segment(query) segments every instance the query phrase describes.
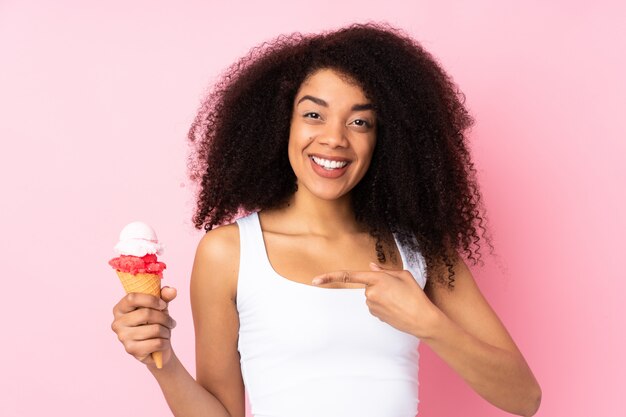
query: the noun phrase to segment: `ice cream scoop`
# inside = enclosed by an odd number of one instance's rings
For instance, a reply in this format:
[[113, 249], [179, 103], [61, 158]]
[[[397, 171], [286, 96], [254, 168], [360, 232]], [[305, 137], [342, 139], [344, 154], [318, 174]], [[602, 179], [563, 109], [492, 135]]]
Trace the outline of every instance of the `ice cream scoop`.
[[134, 221], [125, 226], [120, 233], [118, 242], [113, 249], [117, 254], [124, 255], [130, 255], [140, 257], [150, 254], [154, 254], [161, 255], [163, 251], [164, 246], [158, 242], [156, 232], [146, 223], [139, 221]]

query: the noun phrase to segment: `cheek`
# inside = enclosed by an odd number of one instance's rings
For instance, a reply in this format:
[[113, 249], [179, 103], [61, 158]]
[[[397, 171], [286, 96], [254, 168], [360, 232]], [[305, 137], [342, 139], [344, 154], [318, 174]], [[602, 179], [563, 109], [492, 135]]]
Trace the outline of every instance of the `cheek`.
[[292, 122], [289, 132], [288, 148], [290, 157], [291, 157], [293, 152], [294, 152], [297, 145], [298, 144], [297, 125]]
[[297, 165], [302, 164], [303, 153], [307, 145], [305, 141], [298, 137], [297, 133], [291, 130], [288, 145], [288, 158], [293, 170]]
[[288, 147], [288, 158], [292, 167], [293, 167], [295, 155], [296, 155], [296, 151], [294, 142], [291, 138], [291, 135], [289, 140]]
[[369, 162], [372, 158], [375, 151], [376, 142], [375, 138], [370, 138], [360, 151], [360, 155], [361, 154], [363, 159]]
[[288, 144], [290, 155], [293, 153], [293, 156], [301, 152], [309, 146], [312, 141], [312, 139], [315, 135], [310, 126], [305, 124], [296, 122], [292, 124], [290, 128], [289, 139], [289, 144]]

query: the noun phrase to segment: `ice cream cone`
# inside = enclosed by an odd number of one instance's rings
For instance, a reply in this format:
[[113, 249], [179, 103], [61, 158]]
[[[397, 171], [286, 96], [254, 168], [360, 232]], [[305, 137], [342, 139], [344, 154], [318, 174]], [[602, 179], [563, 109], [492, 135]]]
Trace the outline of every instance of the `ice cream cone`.
[[[162, 272], [166, 267], [165, 263], [157, 261], [157, 256], [163, 253], [163, 245], [159, 242], [154, 230], [148, 224], [138, 221], [126, 224], [120, 233], [119, 240], [113, 249], [119, 256], [109, 260], [109, 265], [114, 268], [124, 288], [127, 293], [139, 293], [148, 294], [160, 298]], [[161, 369], [163, 364], [162, 352], [153, 352], [152, 357], [157, 368]]]
[[[161, 276], [154, 274], [143, 273], [133, 274], [117, 270], [116, 272], [127, 294], [131, 292], [149, 294], [160, 298], [161, 284]], [[157, 351], [152, 353], [152, 356], [158, 369], [162, 369], [162, 352]]]

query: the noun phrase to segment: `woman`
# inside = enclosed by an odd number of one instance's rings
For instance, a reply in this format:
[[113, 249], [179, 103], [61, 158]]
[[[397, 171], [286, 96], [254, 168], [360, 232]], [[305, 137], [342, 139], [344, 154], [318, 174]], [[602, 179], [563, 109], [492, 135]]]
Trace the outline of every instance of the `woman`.
[[[129, 353], [147, 365], [159, 383], [175, 416], [244, 416], [244, 381], [254, 416], [414, 416], [417, 412], [417, 345], [423, 340], [487, 401], [514, 414], [532, 416], [538, 408], [542, 391], [520, 352], [480, 292], [459, 250], [476, 263], [480, 240], [475, 227], [483, 228], [480, 195], [464, 134], [472, 122], [453, 82], [426, 51], [404, 33], [386, 26], [366, 24], [308, 37], [295, 34], [258, 47], [230, 68], [204, 103], [188, 135], [195, 146], [190, 174], [201, 184], [194, 224], [207, 230], [197, 248], [191, 279], [191, 299], [196, 335], [196, 379], [192, 378], [177, 359], [170, 344], [170, 330], [176, 325], [166, 309], [177, 293], [171, 287], [162, 289], [162, 300], [143, 294], [128, 294], [115, 306], [113, 328]], [[163, 351], [163, 369], [156, 369], [149, 353]]]

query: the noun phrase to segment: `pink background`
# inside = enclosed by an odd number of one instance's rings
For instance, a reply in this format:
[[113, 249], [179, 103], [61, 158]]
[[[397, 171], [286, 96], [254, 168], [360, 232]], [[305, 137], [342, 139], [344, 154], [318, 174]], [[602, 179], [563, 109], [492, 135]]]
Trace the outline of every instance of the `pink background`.
[[[202, 233], [192, 227], [193, 194], [185, 172], [187, 148], [185, 135], [203, 93], [226, 66], [260, 42], [291, 31], [312, 32], [370, 19], [389, 22], [407, 30], [440, 60], [466, 93], [468, 106], [478, 121], [472, 133], [473, 149], [500, 263], [489, 257], [485, 266], [472, 269], [484, 292], [522, 350], [543, 387], [543, 404], [537, 416], [623, 416], [624, 334], [624, 289], [622, 242], [624, 231], [626, 64], [625, 8], [617, 2], [579, 2], [423, 1], [379, 1], [255, 2], [175, 2], [168, 1], [92, 2], [60, 0], [54, 2], [0, 1], [0, 185], [2, 192], [0, 250], [3, 265], [0, 412], [1, 416], [78, 415], [106, 416], [171, 415], [155, 381], [143, 366], [126, 354], [110, 328], [112, 307], [124, 292], [107, 263], [121, 225], [139, 218], [155, 226], [168, 247], [166, 283], [179, 289], [179, 298], [170, 308], [178, 323], [173, 343], [184, 364], [194, 373], [193, 328], [189, 303], [188, 282], [195, 246]], [[506, 416], [478, 397], [425, 346], [421, 347], [421, 416]]]

